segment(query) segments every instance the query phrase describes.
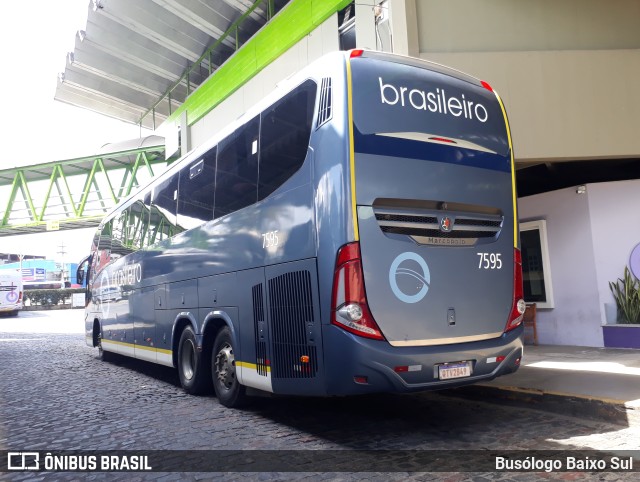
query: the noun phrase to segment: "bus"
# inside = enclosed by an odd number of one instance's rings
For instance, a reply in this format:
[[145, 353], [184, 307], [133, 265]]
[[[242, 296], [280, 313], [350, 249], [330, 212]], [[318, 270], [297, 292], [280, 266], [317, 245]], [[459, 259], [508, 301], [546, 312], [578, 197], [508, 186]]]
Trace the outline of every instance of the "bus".
[[504, 105], [488, 83], [443, 66], [418, 59], [361, 50], [331, 53], [298, 72], [204, 145], [194, 150], [108, 213], [95, 234], [90, 254], [79, 266], [87, 275], [86, 341], [103, 357], [120, 354], [176, 368], [183, 388], [193, 395], [213, 390], [222, 405], [233, 407], [246, 403], [247, 396], [264, 393], [322, 396], [443, 389], [491, 379], [517, 370], [523, 353], [523, 299], [512, 145]]
[[0, 270], [0, 314], [7, 314], [10, 316], [17, 316], [19, 312], [23, 307], [23, 288], [21, 272], [19, 270], [8, 269], [4, 270]]

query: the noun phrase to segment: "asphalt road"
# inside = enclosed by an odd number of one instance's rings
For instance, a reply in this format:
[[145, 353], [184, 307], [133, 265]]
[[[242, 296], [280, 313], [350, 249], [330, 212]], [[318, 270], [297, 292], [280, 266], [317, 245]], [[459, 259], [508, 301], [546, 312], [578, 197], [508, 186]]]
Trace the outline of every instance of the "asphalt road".
[[[257, 399], [249, 409], [233, 410], [221, 406], [214, 397], [195, 397], [183, 393], [174, 370], [122, 357], [111, 363], [96, 359], [97, 351], [84, 345], [82, 309], [45, 312], [22, 312], [18, 318], [0, 318], [0, 451], [125, 450], [134, 453], [150, 450], [222, 451], [229, 456], [262, 453], [250, 451], [272, 450], [275, 457], [294, 459], [301, 449], [321, 455], [323, 472], [288, 472], [285, 465], [272, 464], [268, 472], [241, 473], [234, 471], [211, 473], [164, 473], [0, 473], [0, 477], [12, 480], [246, 480], [408, 480], [536, 480], [539, 474], [488, 470], [480, 463], [487, 453], [500, 454], [512, 450], [573, 450], [578, 456], [586, 450], [610, 451], [640, 450], [640, 431], [631, 428], [504, 405], [492, 400], [467, 400], [439, 393], [320, 399], [286, 397]], [[394, 453], [410, 457], [434, 451], [454, 461], [451, 472], [415, 472], [420, 466], [407, 459], [406, 472], [401, 472]], [[392, 458], [393, 472], [380, 473], [375, 460], [369, 458], [345, 457], [335, 451], [372, 451]], [[596, 480], [637, 480], [637, 474], [586, 469], [580, 477]], [[577, 473], [553, 472], [541, 474], [547, 479], [576, 479]], [[477, 459], [480, 472], [455, 471], [459, 461], [461, 470], [469, 470]]]

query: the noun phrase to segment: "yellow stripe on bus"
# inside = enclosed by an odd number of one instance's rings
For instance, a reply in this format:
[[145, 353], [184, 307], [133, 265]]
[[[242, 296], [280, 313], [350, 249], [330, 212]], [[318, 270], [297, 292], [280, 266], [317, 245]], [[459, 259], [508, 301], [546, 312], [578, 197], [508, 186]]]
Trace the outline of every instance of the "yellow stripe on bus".
[[163, 349], [159, 348], [140, 345], [124, 342], [104, 339], [100, 341], [104, 344], [114, 344], [118, 345], [125, 346], [137, 349], [150, 351], [170, 355], [172, 354], [172, 350]]
[[507, 132], [511, 159], [511, 171], [512, 193], [513, 210], [514, 220], [514, 247], [518, 248], [518, 224], [517, 201], [515, 170], [515, 161], [510, 128], [505, 108], [502, 99], [494, 89], [494, 93], [499, 102], [503, 115]]
[[353, 125], [352, 92], [352, 83], [350, 62], [350, 58], [347, 58], [346, 66], [347, 76], [348, 111], [349, 146], [350, 166], [351, 204], [353, 221], [354, 235], [354, 240], [359, 241], [359, 234], [357, 214], [356, 197], [355, 164], [354, 140]]
[[[235, 362], [236, 366], [240, 366], [244, 368], [250, 368], [248, 369], [258, 370], [258, 365], [253, 363], [245, 362], [241, 361], [237, 361]], [[261, 368], [262, 370], [266, 369], [267, 373], [271, 371], [271, 367], [262, 365]]]

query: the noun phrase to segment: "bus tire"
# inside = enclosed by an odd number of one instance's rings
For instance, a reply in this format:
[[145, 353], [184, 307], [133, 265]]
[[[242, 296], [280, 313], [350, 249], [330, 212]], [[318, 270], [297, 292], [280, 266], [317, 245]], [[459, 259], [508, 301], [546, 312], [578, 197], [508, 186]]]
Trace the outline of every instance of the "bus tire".
[[211, 368], [213, 384], [216, 395], [220, 403], [225, 406], [231, 408], [243, 406], [247, 403], [246, 388], [239, 383], [236, 374], [236, 369], [233, 342], [229, 328], [225, 326], [217, 335], [214, 344], [211, 357]]
[[102, 333], [101, 330], [98, 334], [97, 338], [98, 358], [100, 360], [106, 362], [113, 361], [115, 355], [112, 353], [103, 349], [101, 340], [102, 338]]
[[209, 365], [203, 358], [197, 348], [196, 337], [192, 327], [188, 324], [182, 332], [180, 339], [178, 350], [178, 372], [181, 385], [186, 392], [194, 395], [203, 394], [209, 391], [210, 383]]

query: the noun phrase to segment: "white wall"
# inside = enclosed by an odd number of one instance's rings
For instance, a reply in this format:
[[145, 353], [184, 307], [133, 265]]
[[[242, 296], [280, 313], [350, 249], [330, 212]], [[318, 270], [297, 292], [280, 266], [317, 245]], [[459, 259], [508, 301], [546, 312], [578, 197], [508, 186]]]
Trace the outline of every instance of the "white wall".
[[195, 148], [207, 140], [254, 105], [275, 88], [276, 84], [323, 55], [327, 53], [339, 50], [339, 43], [337, 14], [333, 14], [321, 25], [282, 55], [200, 120], [191, 127], [191, 148]]
[[595, 267], [597, 275], [597, 283], [602, 322], [606, 321], [604, 310], [604, 303], [615, 303], [607, 283], [622, 277], [625, 266], [629, 266], [630, 255], [634, 247], [640, 243], [640, 180], [629, 180], [625, 181], [591, 184], [587, 185], [587, 193], [589, 202], [590, 220], [595, 256]]
[[415, 4], [418, 35], [412, 42], [417, 44], [420, 57], [456, 68], [489, 82], [500, 94], [505, 102], [513, 133], [516, 161], [525, 162], [624, 157], [640, 157], [640, 137], [637, 132], [640, 109], [640, 89], [636, 86], [640, 74], [640, 2], [636, 0], [533, 0], [517, 2], [509, 0], [407, 0], [407, 4]]
[[538, 340], [540, 344], [552, 344], [586, 346], [603, 346], [597, 279], [595, 264], [594, 248], [592, 239], [588, 195], [577, 195], [574, 187], [526, 197], [519, 199], [519, 218], [521, 222], [542, 219], [546, 219], [551, 276], [554, 293], [555, 308], [546, 310], [538, 310], [537, 317]]
[[640, 3], [636, 0], [530, 0], [523, 1], [503, 0], [405, 0], [415, 2], [418, 21], [420, 25], [419, 39], [421, 52], [462, 52], [566, 50], [636, 49], [640, 46], [638, 23], [640, 16]]
[[586, 194], [576, 194], [576, 187], [525, 197], [519, 199], [519, 217], [521, 222], [540, 219], [546, 219], [551, 274], [556, 308], [538, 311], [537, 323], [539, 342], [543, 344], [562, 344], [584, 346], [603, 346], [601, 326], [606, 320], [604, 303], [614, 303], [608, 283], [622, 276], [624, 267], [628, 265], [631, 251], [640, 241], [640, 180], [586, 184]]
[[495, 52], [453, 53], [449, 54], [421, 53], [420, 57], [456, 68], [489, 82], [499, 93], [504, 100], [511, 125], [517, 162], [544, 160], [567, 160], [621, 157], [640, 157], [640, 137], [638, 133], [638, 119], [640, 115], [640, 90], [637, 86], [637, 80], [640, 76], [640, 49], [632, 50]]

